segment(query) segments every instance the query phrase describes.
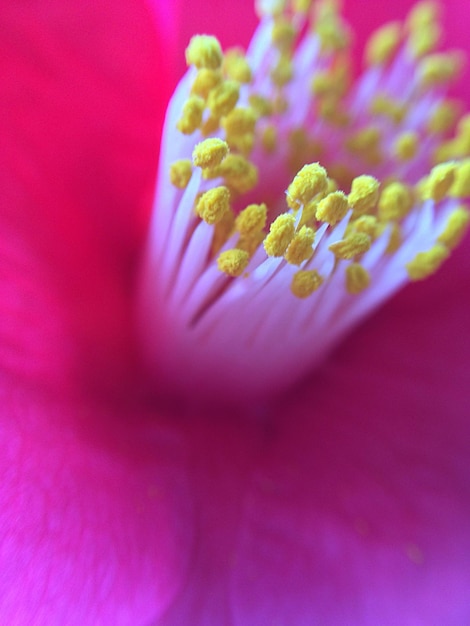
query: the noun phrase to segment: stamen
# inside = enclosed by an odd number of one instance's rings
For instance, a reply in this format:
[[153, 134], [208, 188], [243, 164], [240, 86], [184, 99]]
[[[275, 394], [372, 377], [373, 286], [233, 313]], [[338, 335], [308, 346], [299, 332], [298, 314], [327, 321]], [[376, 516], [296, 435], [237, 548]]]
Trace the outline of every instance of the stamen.
[[387, 24], [371, 35], [365, 51], [365, 69], [358, 77], [352, 70], [351, 31], [340, 15], [338, 0], [259, 0], [256, 7], [262, 20], [247, 51], [235, 47], [224, 53], [216, 38], [200, 34], [192, 38], [185, 54], [189, 68], [170, 103], [164, 131], [154, 212], [142, 282], [142, 341], [160, 387], [238, 402], [265, 397], [288, 387], [323, 359], [344, 334], [406, 283], [424, 279], [437, 271], [463, 237], [470, 224], [470, 213], [464, 202], [470, 195], [470, 114], [461, 116], [461, 104], [446, 97], [446, 90], [463, 65], [460, 52], [436, 50], [441, 37], [441, 18], [437, 3], [421, 1], [403, 21]]

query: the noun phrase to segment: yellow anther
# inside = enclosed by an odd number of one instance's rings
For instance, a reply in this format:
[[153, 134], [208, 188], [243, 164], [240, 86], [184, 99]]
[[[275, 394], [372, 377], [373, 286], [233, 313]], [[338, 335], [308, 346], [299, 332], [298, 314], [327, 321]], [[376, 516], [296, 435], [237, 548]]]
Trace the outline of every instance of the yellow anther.
[[288, 263], [295, 265], [300, 265], [311, 257], [313, 253], [313, 245], [315, 237], [315, 233], [313, 229], [303, 225], [298, 232], [297, 232], [289, 245], [285, 254], [285, 258]]
[[441, 37], [442, 32], [439, 23], [435, 22], [430, 22], [425, 28], [417, 29], [411, 32], [409, 38], [409, 45], [414, 56], [418, 58], [430, 53], [435, 49]]
[[226, 132], [227, 138], [229, 142], [238, 136], [241, 136], [247, 133], [253, 133], [257, 119], [255, 112], [250, 108], [235, 107], [223, 120], [222, 125]]
[[193, 95], [188, 98], [184, 104], [181, 117], [177, 123], [177, 129], [184, 134], [189, 135], [193, 133], [201, 124], [205, 104], [203, 99], [198, 96]]
[[261, 18], [264, 16], [275, 16], [279, 15], [283, 12], [286, 7], [286, 0], [255, 0], [255, 8], [258, 16]]
[[287, 55], [281, 55], [279, 58], [277, 63], [270, 73], [271, 79], [276, 86], [281, 87], [285, 85], [292, 80], [293, 74], [293, 67], [291, 58]]
[[351, 230], [367, 234], [372, 240], [376, 238], [379, 230], [379, 226], [377, 220], [374, 216], [367, 215], [363, 215], [351, 223]]
[[265, 204], [250, 204], [240, 212], [235, 221], [236, 230], [243, 236], [250, 236], [260, 231], [265, 228], [267, 217], [267, 208]]
[[293, 0], [292, 3], [294, 12], [306, 15], [309, 11], [311, 7], [312, 1], [313, 0]]
[[379, 93], [371, 102], [370, 109], [371, 114], [382, 115], [388, 118], [397, 124], [402, 122], [407, 113], [406, 105], [398, 102], [387, 96]]
[[245, 250], [235, 249], [231, 249], [220, 253], [217, 259], [217, 265], [219, 270], [232, 277], [237, 277], [242, 275], [249, 262], [249, 255]]
[[464, 198], [470, 196], [470, 159], [466, 159], [456, 165], [455, 174], [455, 179], [449, 191], [449, 195], [452, 197]]
[[218, 118], [227, 115], [237, 104], [239, 96], [239, 86], [237, 82], [228, 80], [215, 87], [209, 94], [208, 99], [208, 107], [213, 117]]
[[334, 225], [344, 218], [349, 208], [347, 196], [341, 191], [335, 191], [330, 193], [318, 203], [316, 210], [316, 218], [320, 221], [329, 223], [330, 225]]
[[438, 164], [431, 171], [425, 182], [423, 192], [423, 199], [432, 199], [436, 202], [440, 202], [446, 195], [452, 186], [455, 180], [456, 164], [453, 162]]
[[219, 175], [223, 176], [227, 185], [231, 187], [235, 191], [239, 193], [245, 193], [255, 187], [258, 181], [258, 170], [252, 163], [240, 155], [229, 154], [217, 169]]
[[367, 42], [365, 53], [365, 57], [367, 65], [381, 65], [389, 62], [396, 52], [401, 42], [402, 36], [402, 25], [398, 22], [392, 22], [382, 26], [373, 33]]
[[249, 101], [250, 105], [255, 112], [259, 117], [264, 117], [272, 114], [273, 108], [272, 102], [266, 98], [257, 94], [253, 94], [249, 96]]
[[392, 182], [382, 190], [378, 204], [378, 216], [380, 220], [385, 221], [399, 220], [406, 216], [410, 211], [413, 205], [413, 196], [409, 187], [403, 183], [399, 182]]
[[396, 252], [400, 247], [403, 241], [402, 233], [399, 224], [395, 222], [396, 223], [392, 223], [391, 228], [390, 236], [388, 244], [386, 251], [387, 254], [392, 254]]
[[381, 137], [381, 133], [378, 127], [372, 125], [356, 132], [348, 138], [345, 143], [347, 149], [353, 153], [359, 156], [369, 163], [374, 165], [379, 163], [381, 158], [380, 151]]
[[321, 97], [328, 96], [341, 97], [346, 93], [350, 83], [351, 74], [350, 65], [345, 62], [337, 64], [333, 67], [326, 70], [315, 73], [311, 83], [312, 91], [316, 96]]
[[319, 273], [315, 270], [299, 270], [293, 277], [291, 285], [291, 291], [293, 295], [299, 298], [306, 298], [313, 294], [322, 284], [323, 280]]
[[348, 47], [351, 39], [351, 35], [350, 30], [346, 23], [340, 19], [339, 15], [338, 15], [333, 12], [320, 15], [315, 26], [315, 31], [320, 41], [323, 51], [328, 52], [335, 52], [343, 50]]
[[297, 174], [292, 182], [289, 186], [287, 192], [287, 203], [290, 208], [296, 210], [313, 200], [316, 196], [325, 192], [328, 186], [326, 170], [318, 163], [312, 163], [304, 166]]
[[456, 248], [463, 238], [468, 228], [470, 220], [470, 215], [468, 209], [462, 206], [454, 210], [450, 215], [446, 223], [445, 229], [439, 236], [437, 241], [445, 246], [450, 250]]
[[460, 108], [458, 103], [448, 100], [443, 100], [434, 110], [428, 122], [428, 130], [433, 133], [445, 133], [452, 129], [455, 124], [459, 114]]
[[318, 104], [318, 115], [332, 125], [345, 128], [350, 122], [350, 116], [344, 109], [341, 100], [334, 96], [326, 97], [321, 99]]
[[436, 2], [432, 0], [424, 0], [417, 3], [411, 8], [406, 20], [406, 25], [409, 30], [417, 30], [429, 26], [429, 24], [434, 23], [440, 19], [440, 5]]
[[437, 271], [445, 260], [449, 257], [449, 250], [444, 246], [440, 244], [437, 244], [429, 250], [425, 252], [418, 253], [414, 259], [409, 263], [406, 266], [407, 271], [410, 278], [413, 281], [421, 280], [431, 275]]
[[194, 165], [203, 169], [208, 168], [212, 168], [218, 166], [228, 154], [229, 148], [226, 142], [218, 138], [209, 138], [197, 144], [194, 149], [192, 157]]
[[197, 203], [196, 208], [196, 212], [207, 224], [215, 224], [221, 220], [226, 212], [230, 210], [230, 193], [226, 186], [218, 186], [202, 194]]
[[264, 240], [264, 248], [268, 256], [280, 257], [284, 255], [295, 234], [295, 220], [293, 215], [287, 214], [281, 214], [272, 222], [269, 233]]
[[269, 153], [273, 153], [276, 149], [277, 145], [277, 127], [273, 125], [269, 125], [264, 128], [261, 139], [264, 150]]
[[215, 88], [222, 80], [222, 74], [220, 70], [215, 70], [207, 68], [201, 68], [198, 72], [191, 88], [191, 93], [192, 93], [206, 99], [211, 90]]
[[242, 50], [238, 49], [232, 49], [227, 51], [224, 58], [223, 68], [228, 78], [243, 84], [247, 84], [251, 82], [252, 78], [252, 74], [250, 66]]
[[283, 52], [286, 52], [292, 49], [296, 34], [294, 26], [291, 21], [281, 16], [276, 19], [276, 20], [273, 26], [272, 33], [272, 42], [276, 48]]
[[359, 232], [353, 232], [344, 239], [329, 246], [329, 248], [334, 254], [337, 259], [346, 260], [352, 259], [357, 256], [362, 254], [369, 250], [371, 245], [371, 239], [367, 234]]
[[357, 217], [365, 214], [369, 214], [373, 212], [377, 203], [379, 195], [379, 184], [378, 180], [371, 176], [367, 175], [362, 175], [353, 179], [350, 193], [348, 197], [349, 204], [353, 210], [353, 216]]
[[410, 131], [406, 131], [399, 136], [396, 140], [394, 144], [393, 149], [395, 155], [399, 160], [403, 161], [407, 161], [413, 159], [416, 155], [417, 152], [419, 139], [417, 133]]
[[184, 160], [179, 160], [171, 164], [170, 169], [170, 180], [173, 185], [178, 188], [183, 189], [187, 186], [192, 175], [192, 162], [188, 159], [182, 159]]
[[418, 69], [421, 82], [425, 87], [431, 87], [443, 85], [456, 78], [461, 70], [463, 64], [463, 60], [461, 54], [457, 52], [450, 52], [448, 53], [436, 53], [425, 57], [420, 63]]
[[198, 69], [205, 68], [215, 70], [221, 67], [223, 56], [219, 41], [214, 36], [200, 35], [196, 35], [191, 38], [189, 45], [186, 50], [186, 60], [188, 65], [195, 65]]
[[349, 293], [353, 295], [359, 294], [369, 287], [371, 280], [369, 272], [364, 267], [357, 263], [351, 263], [346, 269], [346, 288]]

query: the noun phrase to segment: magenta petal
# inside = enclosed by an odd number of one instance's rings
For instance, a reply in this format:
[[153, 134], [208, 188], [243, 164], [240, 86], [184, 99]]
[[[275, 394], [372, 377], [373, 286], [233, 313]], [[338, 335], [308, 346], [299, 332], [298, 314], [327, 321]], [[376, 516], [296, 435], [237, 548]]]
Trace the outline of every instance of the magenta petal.
[[[51, 0], [28, 3], [7, 2], [2, 6], [0, 56], [2, 82], [0, 104], [0, 131], [2, 138], [0, 178], [2, 209], [0, 220], [0, 249], [3, 269], [0, 284], [2, 308], [2, 361], [17, 374], [34, 372], [57, 383], [57, 372], [80, 368], [80, 375], [95, 376], [107, 368], [111, 379], [130, 357], [129, 319], [132, 278], [139, 247], [143, 239], [152, 196], [158, 151], [159, 128], [166, 103], [166, 79], [159, 71], [162, 54], [148, 10], [138, 1], [78, 3]], [[73, 337], [72, 345], [63, 345], [66, 336]], [[113, 363], [117, 372], [109, 371]]]
[[145, 624], [159, 615], [173, 598], [187, 569], [192, 528], [190, 524], [191, 497], [187, 490], [186, 472], [187, 458], [180, 439], [167, 425], [158, 426], [142, 412], [100, 406], [84, 400], [51, 398], [17, 387], [10, 381], [3, 381], [1, 423], [0, 551], [1, 555], [0, 612], [2, 623], [24, 625], [94, 624], [113, 625]]

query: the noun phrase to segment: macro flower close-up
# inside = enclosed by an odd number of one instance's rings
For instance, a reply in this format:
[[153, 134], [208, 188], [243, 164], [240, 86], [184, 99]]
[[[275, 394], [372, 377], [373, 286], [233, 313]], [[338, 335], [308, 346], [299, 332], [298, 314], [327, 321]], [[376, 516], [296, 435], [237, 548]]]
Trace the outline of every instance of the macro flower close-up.
[[0, 622], [13, 625], [222, 626], [465, 626], [470, 623], [470, 375], [468, 199], [470, 192], [470, 99], [467, 68], [469, 9], [464, 1], [377, 3], [331, 0], [190, 3], [135, 0], [8, 2], [1, 10], [1, 275], [0, 392], [1, 396], [0, 579]]

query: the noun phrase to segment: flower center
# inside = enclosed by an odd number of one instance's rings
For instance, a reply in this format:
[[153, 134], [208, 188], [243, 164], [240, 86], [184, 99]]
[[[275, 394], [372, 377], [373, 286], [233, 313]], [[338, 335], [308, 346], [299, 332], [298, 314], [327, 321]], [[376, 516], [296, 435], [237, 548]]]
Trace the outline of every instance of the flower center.
[[242, 400], [281, 391], [321, 361], [344, 334], [410, 280], [420, 280], [435, 272], [460, 240], [470, 219], [461, 199], [470, 194], [470, 116], [458, 118], [458, 105], [445, 97], [447, 86], [460, 70], [461, 56], [454, 52], [436, 52], [440, 30], [438, 9], [431, 1], [417, 4], [403, 23], [387, 24], [370, 36], [365, 52], [366, 68], [355, 80], [351, 68], [350, 32], [338, 12], [335, 0], [277, 2], [259, 1], [260, 23], [246, 54], [238, 48], [223, 53], [215, 37], [194, 36], [185, 52], [189, 68], [170, 103], [165, 124], [156, 197], [142, 284], [142, 326], [146, 351], [160, 383], [178, 390]]

